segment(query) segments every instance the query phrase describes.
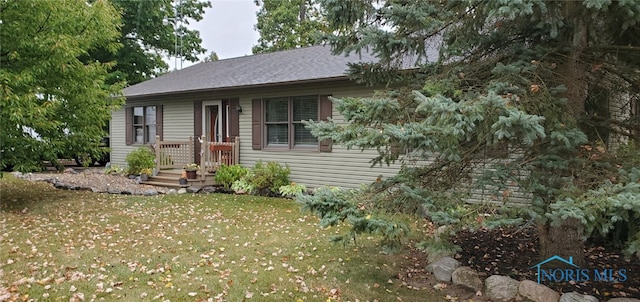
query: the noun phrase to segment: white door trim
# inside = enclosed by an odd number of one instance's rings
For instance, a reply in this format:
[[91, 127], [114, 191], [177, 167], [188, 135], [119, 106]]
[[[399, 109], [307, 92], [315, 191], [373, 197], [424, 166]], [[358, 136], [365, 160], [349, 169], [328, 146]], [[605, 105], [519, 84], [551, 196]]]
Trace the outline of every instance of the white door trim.
[[[203, 133], [206, 137], [207, 132], [209, 131], [210, 127], [207, 127], [207, 106], [218, 106], [217, 128], [222, 130], [222, 101], [220, 100], [216, 100], [212, 101], [203, 101], [202, 104], [202, 121]], [[218, 141], [222, 139], [219, 137], [212, 137], [212, 141]], [[220, 131], [220, 135], [222, 135], [222, 131]]]

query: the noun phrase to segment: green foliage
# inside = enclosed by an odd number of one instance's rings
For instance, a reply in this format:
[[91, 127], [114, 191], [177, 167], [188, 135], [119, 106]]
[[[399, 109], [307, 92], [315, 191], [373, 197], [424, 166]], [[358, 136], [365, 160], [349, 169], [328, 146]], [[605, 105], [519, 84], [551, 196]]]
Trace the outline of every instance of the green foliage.
[[282, 166], [279, 163], [271, 161], [265, 163], [260, 160], [251, 168], [250, 173], [243, 178], [255, 188], [255, 192], [261, 195], [272, 195], [276, 194], [281, 186], [289, 185], [289, 179], [290, 169], [288, 165]]
[[320, 218], [319, 226], [324, 227], [334, 226], [340, 223], [346, 222], [350, 224], [351, 228], [347, 234], [335, 235], [330, 239], [337, 242], [341, 241], [345, 243], [349, 240], [356, 240], [356, 236], [362, 234], [376, 234], [382, 236], [382, 245], [385, 251], [390, 252], [395, 250], [401, 246], [402, 239], [408, 235], [409, 229], [406, 223], [391, 218], [379, 213], [377, 217], [367, 213], [353, 198], [358, 192], [347, 192], [328, 188], [323, 187], [316, 189], [313, 195], [304, 195], [300, 194], [296, 196], [296, 202], [302, 205], [302, 210], [311, 212]]
[[246, 175], [249, 171], [248, 169], [243, 167], [240, 165], [223, 165], [216, 171], [215, 178], [215, 183], [222, 185], [227, 189], [231, 188], [232, 184], [240, 179]]
[[253, 53], [263, 53], [283, 50], [316, 45], [318, 44], [315, 37], [316, 33], [327, 33], [327, 27], [322, 14], [317, 4], [317, 0], [254, 0], [255, 4], [261, 8], [257, 13], [257, 23], [255, 27], [260, 34], [259, 43], [252, 48]]
[[[322, 0], [331, 32], [323, 37], [336, 52], [344, 54], [366, 50], [378, 55], [380, 60], [372, 66], [369, 62], [350, 66], [349, 78], [371, 85], [393, 84], [402, 88], [384, 90], [369, 98], [332, 99], [336, 108], [348, 123], [314, 122], [306, 124], [314, 136], [351, 148], [376, 150], [379, 155], [371, 160], [373, 164], [388, 164], [400, 160], [404, 166], [397, 177], [383, 183], [370, 199], [394, 206], [393, 198], [400, 196], [402, 200], [413, 200], [407, 208], [413, 208], [416, 201], [429, 207], [430, 218], [441, 223], [463, 224], [467, 219], [488, 210], [493, 224], [519, 221], [525, 213], [541, 224], [551, 223], [554, 211], [569, 217], [582, 215], [575, 209], [580, 196], [595, 194], [596, 190], [619, 190], [621, 176], [616, 174], [617, 168], [624, 166], [623, 151], [592, 152], [600, 141], [605, 145], [612, 133], [633, 141], [638, 139], [637, 117], [611, 114], [610, 104], [621, 104], [624, 113], [637, 102], [640, 58], [635, 52], [640, 45], [640, 4], [630, 1], [422, 1]], [[509, 187], [518, 187], [532, 199], [532, 207], [518, 211], [495, 209], [474, 209], [464, 206], [440, 207], [437, 200], [452, 192], [471, 192], [475, 189], [486, 189], [504, 197], [503, 204], [508, 205], [510, 194]], [[601, 198], [619, 206], [606, 206], [601, 214], [610, 219], [627, 221], [620, 209], [633, 202], [624, 195], [610, 193]], [[421, 68], [412, 76], [394, 77], [400, 67], [415, 65]], [[611, 228], [583, 218], [583, 223], [602, 229]], [[479, 169], [487, 170], [482, 177], [474, 181]], [[414, 162], [424, 163], [424, 167], [412, 167]]]
[[566, 197], [550, 205], [551, 211], [545, 215], [554, 223], [571, 218], [579, 219], [586, 228], [586, 233], [591, 234], [595, 232], [599, 235], [610, 239], [615, 244], [626, 244], [625, 254], [628, 256], [640, 254], [640, 169], [634, 167], [629, 171], [621, 170], [616, 184], [607, 181], [598, 188], [590, 190], [577, 197]]
[[119, 175], [123, 173], [124, 171], [124, 169], [118, 165], [117, 164], [113, 164], [106, 167], [105, 168], [104, 173], [110, 175]]
[[306, 187], [305, 185], [292, 182], [292, 183], [280, 187], [278, 192], [281, 196], [286, 197], [294, 197], [305, 192], [306, 192]]
[[248, 181], [246, 177], [241, 178], [241, 179], [234, 181], [232, 185], [231, 184], [231, 189], [238, 194], [254, 194], [255, 190], [256, 190], [254, 185]]
[[153, 169], [151, 168], [144, 168], [140, 170], [140, 174], [152, 175], [153, 173]]
[[120, 19], [116, 9], [107, 1], [96, 1], [89, 5], [83, 1], [70, 1], [64, 5], [52, 0], [34, 1], [0, 1], [0, 11], [2, 11], [0, 65], [0, 167], [13, 166], [15, 170], [26, 172], [39, 169], [41, 160], [55, 161], [59, 155], [100, 154], [100, 141], [105, 135], [105, 129], [111, 113], [123, 103], [119, 97], [123, 83], [108, 82], [108, 73], [115, 64], [112, 60], [99, 61], [87, 59], [91, 51], [98, 48], [104, 48], [106, 52], [116, 52], [120, 45], [116, 42], [119, 35]]
[[446, 256], [454, 256], [456, 253], [461, 251], [461, 247], [452, 243], [448, 238], [442, 238], [430, 237], [416, 244], [416, 248], [423, 251], [427, 254], [429, 258], [429, 262], [432, 262]]
[[[179, 1], [167, 0], [150, 0], [142, 1], [120, 0], [112, 0], [111, 3], [122, 13], [122, 25], [120, 29], [119, 42], [122, 46], [115, 54], [104, 47], [93, 49], [90, 53], [90, 59], [102, 62], [116, 61], [118, 63], [109, 75], [110, 81], [125, 81], [131, 85], [147, 80], [167, 71], [169, 67], [164, 59], [166, 55], [173, 57], [181, 54], [183, 59], [192, 62], [198, 62], [198, 55], [205, 53], [205, 49], [201, 45], [202, 41], [199, 31], [187, 28], [190, 21], [199, 21], [203, 19], [205, 8], [211, 7], [210, 1], [200, 0], [183, 0]], [[177, 41], [179, 48], [175, 47]]]
[[155, 154], [147, 147], [140, 147], [128, 153], [125, 159], [127, 163], [127, 174], [132, 175], [139, 175], [143, 169], [147, 168], [152, 169], [155, 165]]

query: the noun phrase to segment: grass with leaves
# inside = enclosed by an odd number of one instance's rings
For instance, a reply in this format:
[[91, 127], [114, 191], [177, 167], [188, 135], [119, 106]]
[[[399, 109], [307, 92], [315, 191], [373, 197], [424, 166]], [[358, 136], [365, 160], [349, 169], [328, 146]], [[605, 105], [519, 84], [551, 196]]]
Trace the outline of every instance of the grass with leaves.
[[380, 253], [376, 237], [360, 237], [356, 245], [331, 244], [328, 237], [344, 231], [339, 228], [321, 229], [317, 227], [318, 219], [300, 211], [300, 207], [289, 199], [217, 194], [193, 194], [140, 197], [57, 190], [45, 183], [32, 183], [6, 176], [0, 182], [0, 300], [69, 301], [251, 301], [438, 301], [442, 297], [431, 290], [414, 290], [402, 285], [395, 277], [403, 258], [402, 254], [386, 255]]

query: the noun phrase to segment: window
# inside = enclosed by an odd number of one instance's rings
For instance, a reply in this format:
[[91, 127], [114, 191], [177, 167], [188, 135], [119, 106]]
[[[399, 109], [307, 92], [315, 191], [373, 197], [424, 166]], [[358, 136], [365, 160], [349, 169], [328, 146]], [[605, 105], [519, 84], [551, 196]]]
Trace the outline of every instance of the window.
[[130, 107], [126, 112], [127, 144], [150, 144], [155, 143], [157, 133], [158, 119], [157, 106], [140, 106], [138, 107]]
[[314, 120], [326, 120], [331, 117], [332, 105], [328, 95], [314, 95], [308, 96], [282, 97], [252, 100], [252, 150], [260, 150], [264, 148], [272, 150], [289, 150], [294, 149], [313, 150], [323, 152], [331, 152], [332, 144], [330, 140], [318, 141], [304, 125], [301, 121]]
[[279, 98], [264, 99], [265, 113], [266, 141], [266, 147], [284, 148], [307, 147], [318, 147], [318, 141], [302, 123], [303, 121], [312, 119], [318, 121], [318, 96], [301, 96], [303, 97]]

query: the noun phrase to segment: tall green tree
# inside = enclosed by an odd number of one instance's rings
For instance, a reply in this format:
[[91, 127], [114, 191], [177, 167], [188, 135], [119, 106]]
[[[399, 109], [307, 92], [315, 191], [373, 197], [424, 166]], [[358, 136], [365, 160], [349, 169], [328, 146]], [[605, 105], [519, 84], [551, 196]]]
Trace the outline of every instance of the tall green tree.
[[111, 82], [126, 81], [129, 86], [146, 80], [168, 71], [169, 66], [163, 58], [182, 56], [178, 59], [193, 62], [198, 62], [198, 55], [207, 52], [201, 45], [202, 41], [199, 31], [188, 28], [189, 22], [202, 20], [204, 13], [204, 9], [211, 6], [210, 1], [196, 0], [111, 0], [112, 3], [120, 13], [122, 17], [122, 23], [119, 41], [122, 46], [116, 53], [104, 48], [98, 48], [91, 51], [91, 57], [101, 62], [117, 62], [110, 77]]
[[315, 34], [319, 32], [322, 33], [327, 33], [327, 26], [316, 0], [255, 0], [255, 4], [261, 7], [257, 14], [257, 21], [256, 28], [260, 34], [259, 43], [252, 48], [253, 53], [263, 53], [316, 45], [317, 42]]
[[[404, 165], [398, 176], [376, 185], [379, 200], [422, 203], [429, 211], [432, 219], [441, 223], [456, 223], [463, 219], [451, 202], [474, 181], [480, 188], [493, 190], [496, 202], [508, 201], [512, 193], [510, 187], [515, 184], [528, 194], [533, 204], [520, 212], [538, 223], [542, 257], [554, 255], [571, 256], [583, 264], [583, 238], [596, 231], [606, 233], [614, 227], [611, 221], [625, 221], [628, 232], [624, 239], [631, 251], [640, 251], [640, 227], [635, 221], [640, 218], [640, 175], [637, 145], [639, 122], [637, 114], [640, 87], [640, 2], [595, 0], [573, 1], [488, 1], [484, 0], [448, 1], [389, 0], [382, 3], [368, 0], [321, 0], [332, 33], [324, 36], [336, 53], [369, 50], [379, 55], [381, 62], [351, 65], [348, 72], [353, 80], [372, 85], [394, 84], [405, 88], [381, 92], [371, 98], [336, 99], [333, 103], [350, 124], [340, 125], [330, 122], [310, 122], [312, 133], [322, 139], [331, 139], [350, 148], [377, 149], [380, 155], [372, 160], [374, 164], [397, 161], [406, 150], [411, 150], [411, 156], [430, 163], [423, 166]], [[630, 145], [617, 154], [606, 148], [615, 136]], [[399, 76], [397, 68], [415, 63], [420, 69], [413, 77]], [[488, 167], [481, 177], [476, 177], [479, 163]], [[439, 50], [439, 56], [433, 57], [433, 49]], [[425, 64], [424, 58], [438, 61]], [[613, 107], [622, 109], [614, 115]]]
[[1, 17], [0, 53], [0, 168], [14, 165], [17, 170], [26, 171], [38, 168], [42, 159], [55, 160], [58, 155], [70, 152], [96, 152], [100, 140], [105, 134], [104, 129], [112, 111], [121, 104], [118, 98], [122, 85], [106, 83], [108, 72], [115, 63], [111, 61], [99, 62], [89, 58], [92, 50], [101, 49], [115, 53], [121, 47], [118, 43], [120, 20], [117, 10], [107, 1], [100, 0], [90, 2], [78, 0], [54, 1], [50, 0], [34, 1], [9, 0], [0, 2]]

